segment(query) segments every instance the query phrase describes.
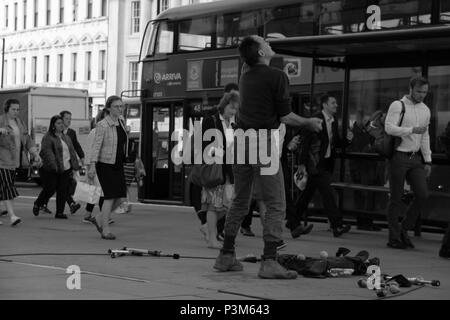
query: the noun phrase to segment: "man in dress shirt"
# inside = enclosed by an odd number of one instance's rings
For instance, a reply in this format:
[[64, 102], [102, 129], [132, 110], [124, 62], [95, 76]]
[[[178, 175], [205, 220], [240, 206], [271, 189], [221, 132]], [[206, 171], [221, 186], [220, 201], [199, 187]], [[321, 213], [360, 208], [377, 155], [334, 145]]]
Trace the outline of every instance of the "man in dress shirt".
[[300, 165], [304, 165], [308, 175], [308, 180], [305, 189], [301, 194], [297, 204], [297, 211], [288, 214], [286, 226], [293, 232], [301, 223], [302, 216], [307, 209], [309, 203], [312, 199], [317, 188], [322, 196], [324, 209], [328, 216], [330, 224], [334, 237], [339, 237], [351, 229], [350, 225], [344, 225], [341, 212], [337, 206], [334, 195], [334, 191], [331, 185], [331, 178], [333, 173], [335, 160], [336, 148], [342, 148], [352, 140], [353, 136], [352, 132], [348, 131], [346, 142], [342, 141], [338, 132], [338, 123], [336, 116], [338, 105], [335, 97], [326, 94], [321, 97], [322, 111], [313, 116], [323, 120], [322, 124], [323, 130], [318, 133], [308, 133], [300, 131], [299, 135], [304, 135], [305, 139], [299, 148], [300, 154]]
[[[390, 105], [385, 122], [385, 129], [386, 133], [393, 136], [400, 137], [401, 141], [395, 151], [390, 163], [389, 183], [390, 187], [390, 199], [388, 207], [389, 240], [387, 247], [399, 249], [415, 248], [407, 233], [415, 224], [419, 212], [426, 212], [428, 194], [426, 178], [431, 174], [431, 159], [430, 139], [428, 129], [430, 122], [430, 109], [422, 102], [428, 93], [429, 85], [428, 80], [422, 77], [415, 77], [410, 80], [410, 89], [409, 94], [404, 96], [400, 101], [395, 101]], [[407, 209], [401, 199], [403, 194], [405, 179], [407, 180], [415, 195], [415, 199]], [[402, 101], [405, 107], [405, 112], [401, 126], [399, 126], [402, 109]], [[405, 216], [400, 225], [397, 218], [406, 212]]]

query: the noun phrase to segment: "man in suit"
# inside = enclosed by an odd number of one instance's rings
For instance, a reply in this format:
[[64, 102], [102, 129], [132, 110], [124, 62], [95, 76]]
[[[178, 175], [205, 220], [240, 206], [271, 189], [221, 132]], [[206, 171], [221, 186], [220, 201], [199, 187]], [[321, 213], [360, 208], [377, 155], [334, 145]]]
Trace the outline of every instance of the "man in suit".
[[339, 137], [338, 128], [338, 122], [336, 116], [338, 106], [335, 98], [329, 95], [323, 95], [321, 98], [321, 104], [322, 110], [313, 116], [323, 120], [322, 125], [322, 129], [319, 133], [301, 131], [301, 135], [303, 139], [299, 147], [300, 155], [300, 165], [305, 167], [305, 169], [308, 174], [308, 180], [305, 189], [301, 194], [297, 204], [297, 211], [290, 213], [287, 217], [286, 227], [293, 231], [300, 225], [303, 214], [307, 209], [317, 188], [322, 196], [324, 209], [328, 216], [334, 237], [338, 237], [350, 230], [350, 225], [343, 225], [342, 214], [338, 208], [336, 202], [331, 184], [331, 178], [333, 173], [335, 160], [336, 148], [343, 147], [353, 138], [351, 131], [347, 134], [347, 141], [345, 142]]
[[[76, 131], [70, 128], [71, 122], [71, 117], [72, 115], [70, 111], [64, 111], [60, 112], [60, 115], [63, 119], [64, 124], [65, 128], [64, 133], [65, 134], [70, 137], [71, 140], [77, 154], [80, 159], [82, 167], [84, 164], [84, 158], [85, 156], [81, 146], [77, 138]], [[76, 182], [72, 175], [71, 184], [71, 188], [68, 196], [66, 201], [70, 208], [71, 213], [74, 214], [79, 208], [80, 210], [81, 205], [73, 200], [72, 196], [75, 192]]]

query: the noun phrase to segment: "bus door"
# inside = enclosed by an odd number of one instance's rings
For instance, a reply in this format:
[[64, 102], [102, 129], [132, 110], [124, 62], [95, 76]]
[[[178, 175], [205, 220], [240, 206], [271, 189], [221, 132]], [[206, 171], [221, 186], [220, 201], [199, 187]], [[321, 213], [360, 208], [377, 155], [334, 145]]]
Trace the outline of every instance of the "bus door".
[[149, 200], [174, 201], [179, 202], [183, 201], [183, 182], [184, 170], [182, 164], [174, 164], [171, 158], [173, 148], [177, 145], [176, 141], [171, 142], [171, 136], [174, 131], [179, 131], [182, 135], [183, 125], [183, 102], [173, 102], [165, 103], [151, 103], [150, 107], [151, 111], [146, 114], [151, 117], [151, 141], [147, 141], [151, 146], [151, 158], [146, 161], [151, 165], [147, 170], [148, 191], [146, 196]]

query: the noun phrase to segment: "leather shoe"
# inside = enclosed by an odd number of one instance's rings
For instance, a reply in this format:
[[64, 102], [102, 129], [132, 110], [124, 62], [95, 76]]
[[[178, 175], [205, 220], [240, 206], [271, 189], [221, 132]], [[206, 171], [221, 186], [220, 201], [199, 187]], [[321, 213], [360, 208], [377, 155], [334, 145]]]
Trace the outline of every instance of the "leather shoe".
[[40, 207], [35, 204], [34, 203], [32, 211], [34, 216], [38, 216], [39, 215]]
[[294, 239], [299, 237], [300, 235], [304, 235], [310, 233], [313, 228], [313, 224], [309, 224], [306, 226], [300, 225], [296, 227], [296, 228], [291, 231], [291, 235]]
[[392, 240], [387, 243], [387, 246], [394, 249], [406, 249], [407, 247], [402, 241], [396, 240]]
[[446, 247], [442, 246], [439, 252], [439, 256], [442, 258], [450, 259], [450, 249], [448, 248], [444, 248]]
[[109, 233], [105, 235], [103, 233], [101, 236], [102, 239], [110, 240], [114, 240], [116, 239], [115, 235], [111, 234], [113, 233]]
[[67, 215], [63, 214], [55, 214], [55, 219], [67, 219]]
[[255, 235], [252, 231], [250, 227], [249, 228], [245, 228], [241, 227], [240, 230], [241, 234], [243, 234], [245, 236], [254, 237]]
[[340, 237], [341, 235], [350, 231], [351, 227], [350, 225], [347, 225], [338, 227], [332, 229], [334, 237]]
[[406, 230], [403, 229], [400, 234], [400, 238], [403, 243], [408, 247], [411, 248], [415, 248], [415, 247], [409, 237]]

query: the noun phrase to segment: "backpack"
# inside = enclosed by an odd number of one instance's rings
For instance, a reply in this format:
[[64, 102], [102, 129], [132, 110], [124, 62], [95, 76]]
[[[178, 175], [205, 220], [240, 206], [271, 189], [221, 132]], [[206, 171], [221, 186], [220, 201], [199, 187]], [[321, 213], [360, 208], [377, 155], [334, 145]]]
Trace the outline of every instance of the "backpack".
[[[373, 120], [367, 128], [367, 132], [374, 137], [373, 150], [379, 154], [383, 157], [387, 159], [391, 159], [397, 146], [398, 146], [401, 140], [397, 137], [392, 136], [386, 133], [384, 123], [379, 117], [377, 121]], [[404, 102], [400, 100], [402, 105], [402, 109], [398, 126], [401, 126], [402, 124], [405, 112], [405, 106]], [[377, 122], [378, 126], [373, 124]]]

